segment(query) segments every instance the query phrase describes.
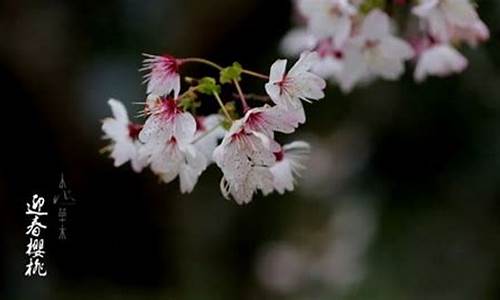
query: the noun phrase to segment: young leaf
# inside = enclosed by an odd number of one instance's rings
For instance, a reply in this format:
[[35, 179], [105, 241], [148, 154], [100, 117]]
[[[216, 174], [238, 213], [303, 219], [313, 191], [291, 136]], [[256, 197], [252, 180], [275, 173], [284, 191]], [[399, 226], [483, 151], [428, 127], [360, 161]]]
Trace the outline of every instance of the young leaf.
[[241, 80], [242, 66], [238, 62], [234, 62], [231, 66], [227, 67], [220, 71], [220, 82], [223, 84], [229, 83], [233, 81], [234, 80], [239, 81]]
[[216, 81], [214, 78], [210, 77], [203, 77], [199, 82], [198, 87], [197, 85], [197, 90], [201, 93], [209, 95], [213, 95], [215, 93], [220, 93], [221, 89], [219, 85], [217, 85]]

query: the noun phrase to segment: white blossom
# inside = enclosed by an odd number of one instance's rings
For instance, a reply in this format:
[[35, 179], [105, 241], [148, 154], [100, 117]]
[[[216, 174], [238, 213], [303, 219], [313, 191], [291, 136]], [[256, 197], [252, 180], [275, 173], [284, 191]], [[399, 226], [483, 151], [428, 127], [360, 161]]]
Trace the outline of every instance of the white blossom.
[[490, 33], [488, 27], [480, 19], [475, 22], [467, 27], [454, 27], [452, 33], [452, 40], [457, 41], [464, 41], [472, 47], [476, 47], [480, 43], [487, 41], [490, 37]]
[[422, 19], [430, 34], [434, 39], [440, 42], [447, 42], [450, 40], [452, 31], [454, 27], [465, 29], [475, 26], [474, 24], [479, 20], [479, 17], [473, 6], [469, 0], [420, 0], [418, 5], [413, 8], [412, 12]]
[[301, 141], [296, 141], [286, 145], [279, 151], [275, 152], [276, 162], [270, 169], [273, 176], [273, 187], [278, 193], [282, 194], [286, 191], [294, 191], [295, 177], [300, 176], [300, 172], [304, 170], [305, 168], [304, 164], [308, 157], [310, 150], [310, 146], [308, 143]]
[[102, 128], [105, 134], [104, 138], [112, 140], [112, 144], [109, 146], [113, 148], [110, 155], [114, 160], [114, 166], [118, 167], [129, 161], [131, 162], [132, 167], [135, 172], [140, 172], [144, 167], [146, 163], [145, 157], [141, 155], [141, 150], [142, 144], [138, 141], [137, 137], [141, 128], [140, 124], [130, 123], [126, 109], [122, 103], [114, 98], [107, 101], [112, 110], [113, 118], [107, 118], [103, 121]]
[[144, 143], [144, 151], [148, 158], [152, 171], [159, 175], [166, 184], [179, 176], [180, 182], [181, 192], [191, 192], [198, 179], [199, 175], [204, 171], [208, 164], [206, 156], [191, 143], [194, 141], [196, 130], [196, 122], [194, 118], [190, 113], [182, 112], [177, 105], [177, 101], [172, 98], [160, 98], [156, 104], [150, 104], [151, 114], [145, 123], [143, 129], [139, 135], [139, 139]]
[[270, 107], [266, 106], [249, 110], [243, 118], [235, 121], [221, 143], [214, 151], [213, 158], [223, 173], [223, 177], [221, 181], [221, 190], [226, 199], [231, 195], [238, 204], [248, 203], [252, 200], [253, 194], [259, 190], [265, 195], [273, 191], [273, 178], [270, 168], [277, 161], [274, 152], [279, 151], [280, 147], [273, 139], [275, 131], [286, 133], [292, 133], [298, 125], [303, 113], [292, 110], [284, 110], [278, 106]]
[[404, 70], [404, 61], [411, 59], [414, 55], [413, 49], [407, 42], [394, 36], [391, 32], [389, 16], [376, 8], [366, 16], [357, 35], [352, 38], [347, 44], [344, 53], [345, 57], [342, 71], [339, 77], [339, 82], [341, 89], [345, 92], [349, 92], [356, 84], [379, 76], [387, 80], [395, 80], [400, 77]]
[[242, 119], [234, 122], [228, 133], [222, 142], [215, 150], [213, 156], [214, 160], [222, 171], [224, 175], [221, 181], [221, 190], [224, 196], [228, 199], [230, 194], [238, 204], [245, 204], [251, 201], [254, 193], [259, 189], [266, 195], [272, 191], [272, 175], [269, 168], [274, 163], [275, 159], [273, 152], [270, 145], [270, 139], [263, 134], [255, 131], [249, 131], [245, 128], [244, 120]]
[[308, 27], [319, 39], [331, 37], [335, 46], [341, 47], [348, 38], [351, 32], [352, 26], [352, 18], [357, 12], [356, 7], [350, 4], [348, 0], [300, 0], [298, 4], [299, 11], [306, 17]]
[[173, 90], [175, 99], [177, 97], [180, 91], [180, 77], [178, 70], [180, 63], [177, 59], [169, 55], [158, 56], [147, 54], [142, 54], [146, 57], [143, 62], [143, 67], [139, 70], [148, 72], [144, 77], [147, 84], [147, 93], [162, 96], [168, 96]]
[[281, 41], [281, 52], [290, 57], [299, 56], [302, 52], [309, 51], [314, 51], [318, 54], [318, 58], [311, 68], [311, 72], [325, 79], [331, 78], [335, 81], [341, 72], [343, 67], [343, 48], [335, 47], [331, 38], [319, 39], [308, 30], [305, 28], [296, 28], [289, 31]]
[[442, 77], [455, 73], [460, 73], [467, 67], [468, 63], [466, 58], [454, 48], [447, 44], [436, 44], [423, 51], [418, 60], [414, 75], [415, 80], [418, 82], [422, 82], [430, 75]]
[[271, 67], [270, 72], [269, 81], [265, 86], [266, 91], [274, 103], [283, 107], [294, 109], [302, 108], [301, 100], [309, 102], [312, 100], [318, 100], [324, 97], [323, 89], [327, 86], [325, 82], [321, 77], [310, 72], [311, 68], [318, 62], [318, 54], [315, 52], [304, 52], [287, 74], [286, 69], [287, 60], [283, 59], [277, 60]]

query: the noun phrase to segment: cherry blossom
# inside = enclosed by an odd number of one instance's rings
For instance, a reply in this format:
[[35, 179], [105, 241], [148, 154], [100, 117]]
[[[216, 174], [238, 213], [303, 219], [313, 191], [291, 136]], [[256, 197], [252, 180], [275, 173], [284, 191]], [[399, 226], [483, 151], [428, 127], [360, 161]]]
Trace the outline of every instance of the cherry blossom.
[[277, 161], [274, 152], [278, 152], [281, 146], [273, 139], [275, 131], [289, 133], [293, 132], [301, 120], [302, 113], [292, 110], [284, 110], [278, 106], [271, 107], [267, 106], [250, 109], [243, 118], [235, 121], [221, 143], [214, 151], [213, 158], [223, 173], [221, 184], [221, 190], [226, 199], [231, 195], [238, 204], [245, 204], [251, 201], [254, 193], [260, 190], [265, 195], [273, 191], [273, 178], [270, 168]]
[[270, 72], [269, 81], [265, 86], [266, 91], [274, 103], [283, 107], [295, 109], [303, 107], [300, 100], [308, 102], [312, 100], [318, 100], [324, 97], [323, 89], [326, 87], [325, 81], [320, 77], [310, 72], [311, 68], [318, 62], [318, 54], [315, 52], [304, 52], [287, 74], [286, 69], [287, 59], [278, 59], [271, 67]]
[[457, 41], [465, 41], [469, 46], [473, 47], [477, 47], [478, 44], [486, 41], [489, 39], [490, 35], [488, 27], [480, 20], [474, 21], [474, 23], [467, 27], [454, 27], [452, 33], [452, 40]]
[[288, 56], [299, 56], [302, 52], [309, 51], [315, 51], [318, 55], [317, 62], [311, 67], [311, 72], [325, 79], [330, 78], [335, 82], [343, 69], [343, 48], [335, 47], [331, 38], [317, 39], [311, 32], [304, 28], [297, 28], [288, 32], [282, 40], [281, 47], [283, 53]]
[[421, 82], [425, 80], [427, 76], [432, 75], [441, 77], [456, 73], [462, 72], [468, 65], [467, 59], [454, 48], [447, 44], [436, 44], [423, 51], [418, 60], [414, 75], [414, 77], [417, 82]]
[[456, 27], [464, 29], [474, 27], [479, 18], [473, 6], [469, 0], [420, 0], [418, 5], [413, 8], [412, 12], [423, 20], [424, 25], [428, 27], [429, 32], [433, 38], [441, 42], [445, 42], [450, 41], [452, 29]]
[[156, 55], [144, 54], [145, 58], [143, 62], [143, 67], [139, 70], [144, 71], [148, 71], [148, 73], [144, 76], [147, 83], [147, 93], [161, 96], [165, 96], [169, 94], [173, 91], [174, 93], [174, 97], [177, 97], [180, 91], [180, 76], [178, 71], [181, 61], [169, 55], [157, 56]]
[[[106, 139], [111, 140], [110, 151], [116, 167], [130, 161], [136, 173], [147, 166], [166, 183], [179, 178], [181, 193], [191, 192], [203, 171], [213, 162], [223, 173], [220, 188], [224, 197], [234, 199], [237, 204], [249, 203], [259, 190], [264, 196], [276, 190], [280, 194], [294, 189], [296, 178], [303, 169], [310, 147], [306, 142], [298, 141], [282, 146], [275, 139], [276, 133], [290, 134], [307, 121], [302, 101], [311, 102], [325, 98], [326, 78], [338, 85], [343, 92], [350, 92], [354, 87], [377, 79], [396, 80], [403, 74], [407, 60], [415, 63], [414, 78], [418, 83], [430, 76], [445, 76], [461, 72], [467, 67], [467, 59], [456, 49], [464, 44], [475, 47], [489, 38], [489, 29], [479, 17], [471, 0], [415, 0], [416, 4], [405, 0], [382, 1], [346, 0], [295, 0], [302, 23], [288, 32], [281, 42], [282, 51], [288, 56], [301, 56], [287, 72], [287, 59], [278, 59], [270, 67], [269, 76], [248, 69], [237, 61], [226, 67], [201, 57], [176, 58], [170, 55], [146, 55], [141, 70], [145, 72], [146, 98], [141, 116], [147, 116], [143, 125], [130, 122], [123, 104], [114, 99], [108, 100], [114, 116], [103, 121], [102, 127]], [[186, 64], [202, 64], [216, 72], [215, 76], [181, 75], [180, 66]], [[267, 95], [257, 92], [245, 93], [249, 85], [239, 83], [249, 77], [258, 80], [265, 80], [264, 88]], [[214, 108], [205, 106], [205, 101], [218, 105], [218, 112], [206, 114]], [[232, 95], [239, 104], [227, 99]], [[181, 79], [186, 88], [181, 92]], [[262, 100], [265, 104], [252, 106]], [[233, 88], [232, 94], [224, 90]], [[399, 16], [393, 20], [389, 15]]]
[[129, 161], [131, 162], [132, 167], [135, 172], [140, 172], [146, 164], [146, 160], [141, 154], [141, 149], [142, 145], [138, 140], [138, 135], [142, 127], [141, 125], [130, 122], [126, 109], [122, 103], [114, 98], [107, 101], [112, 110], [113, 118], [107, 118], [103, 121], [102, 128], [105, 134], [104, 138], [112, 140], [112, 144], [110, 146], [112, 149], [110, 156], [114, 159], [114, 166], [118, 167]]
[[[172, 157], [171, 164], [165, 164], [165, 172], [160, 173], [160, 177], [167, 183], [174, 179], [177, 172], [179, 175], [181, 193], [190, 193], [196, 184], [200, 175], [206, 168], [208, 164], [208, 160], [202, 152], [192, 144], [187, 144], [182, 147], [177, 143], [177, 148], [173, 148], [174, 153], [170, 152]], [[167, 158], [163, 159], [167, 161]]]
[[189, 113], [181, 111], [176, 100], [173, 98], [158, 98], [155, 103], [149, 103], [151, 114], [144, 124], [143, 130], [139, 133], [139, 138], [144, 144], [144, 152], [148, 157], [148, 163], [150, 164], [152, 171], [159, 175], [162, 180], [167, 183], [173, 180], [179, 175], [180, 180], [181, 192], [191, 192], [200, 174], [204, 171], [208, 164], [208, 162], [204, 154], [191, 143], [195, 140], [196, 126], [196, 122], [193, 116]]
[[319, 38], [332, 38], [335, 46], [340, 47], [343, 45], [350, 35], [352, 26], [352, 18], [357, 12], [356, 7], [350, 4], [348, 0], [300, 0], [298, 4], [299, 11], [307, 18], [309, 30]]
[[[296, 8], [301, 18], [298, 26], [287, 33], [281, 43], [282, 52], [288, 56], [296, 56], [303, 51], [316, 51], [319, 57], [310, 69], [312, 73], [339, 85], [343, 92], [350, 92], [355, 86], [371, 82], [375, 79], [396, 80], [404, 73], [405, 62], [429, 47], [422, 48], [413, 42], [420, 40], [430, 40], [432, 44], [451, 44], [455, 46], [465, 43], [473, 47], [489, 39], [490, 33], [488, 27], [480, 18], [476, 10], [474, 1], [468, 0], [417, 0], [413, 2], [404, 0], [384, 1], [340, 0], [296, 0]], [[393, 20], [384, 12], [386, 10], [392, 14], [397, 12], [398, 18]], [[405, 39], [394, 35], [398, 27], [405, 30], [399, 35]], [[412, 49], [404, 39], [411, 41], [413, 46], [417, 46]], [[417, 22], [412, 21], [410, 14], [417, 16]], [[413, 6], [408, 11], [405, 6]]]
[[196, 122], [194, 118], [190, 113], [182, 111], [178, 105], [177, 100], [171, 97], [160, 97], [150, 102], [148, 107], [150, 116], [147, 119], [142, 130], [139, 135], [139, 139], [146, 144], [153, 143], [162, 143], [171, 139], [174, 138], [181, 144], [191, 141], [196, 131]]
[[349, 41], [344, 52], [345, 56], [343, 68], [342, 72], [339, 77], [340, 88], [345, 92], [349, 92], [359, 82], [379, 76], [387, 80], [395, 80], [400, 77], [404, 70], [404, 62], [412, 58], [414, 53], [410, 45], [405, 41], [392, 35], [390, 27], [390, 20], [386, 13], [376, 9], [367, 15], [362, 24], [358, 34]]
[[221, 190], [223, 195], [227, 198], [231, 195], [238, 204], [245, 204], [251, 201], [254, 193], [260, 189], [265, 196], [272, 191], [272, 174], [268, 168], [275, 163], [275, 159], [271, 145], [271, 140], [264, 134], [254, 131], [250, 131], [245, 128], [244, 119], [234, 122], [228, 133], [222, 142], [215, 150], [213, 154], [213, 159], [222, 171], [224, 175], [221, 181]]
[[270, 169], [273, 176], [273, 187], [279, 194], [283, 194], [286, 191], [293, 191], [296, 179], [294, 178], [300, 176], [300, 172], [304, 170], [305, 168], [304, 164], [308, 157], [310, 150], [310, 146], [308, 143], [301, 141], [295, 141], [282, 147], [279, 151], [274, 153], [276, 158], [276, 162]]
[[[274, 132], [291, 133], [301, 124], [305, 123], [305, 114], [300, 100], [318, 99], [324, 96], [322, 90], [325, 86], [324, 80], [309, 72], [317, 54], [305, 53], [286, 75], [284, 70], [276, 84], [279, 90], [287, 94], [288, 103], [284, 102], [280, 105], [266, 105], [245, 109], [243, 118], [234, 121], [219, 94], [221, 90], [215, 79], [209, 78], [193, 81], [193, 85], [185, 92], [177, 97], [170, 95], [170, 90], [153, 90], [149, 85], [143, 115], [147, 116], [144, 124], [136, 134], [135, 138], [143, 167], [148, 164], [152, 171], [167, 183], [179, 177], [181, 193], [191, 192], [196, 184], [200, 175], [213, 160], [223, 172], [221, 184], [222, 192], [225, 197], [232, 196], [238, 204], [249, 203], [254, 193], [260, 190], [265, 195], [273, 191], [273, 175], [270, 168], [276, 164], [276, 152], [283, 148], [274, 140]], [[196, 93], [214, 96], [224, 115], [216, 114], [205, 116], [196, 114]], [[214, 63], [200, 58], [190, 58], [176, 61], [204, 63], [216, 68], [238, 87], [238, 96], [245, 97], [238, 83], [240, 73], [244, 71], [236, 62], [231, 70], [220, 67]], [[150, 70], [154, 69], [153, 63], [167, 63], [168, 57], [150, 59]], [[121, 112], [115, 114], [123, 125], [128, 124], [128, 117]], [[245, 70], [248, 74], [267, 79], [265, 75]], [[129, 134], [124, 125], [120, 134]], [[228, 132], [223, 127], [229, 123], [231, 126]], [[279, 76], [274, 72], [271, 81]], [[178, 94], [178, 90], [174, 90], [174, 95]]]

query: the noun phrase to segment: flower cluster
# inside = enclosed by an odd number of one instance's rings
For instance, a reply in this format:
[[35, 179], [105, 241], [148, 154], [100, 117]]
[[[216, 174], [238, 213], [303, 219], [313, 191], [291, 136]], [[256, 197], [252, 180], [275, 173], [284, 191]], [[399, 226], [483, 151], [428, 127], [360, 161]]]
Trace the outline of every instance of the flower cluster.
[[[158, 56], [146, 55], [142, 71], [146, 72], [147, 94], [143, 109], [140, 114], [146, 118], [143, 124], [131, 122], [123, 104], [115, 99], [108, 100], [114, 117], [103, 120], [104, 138], [111, 140], [111, 144], [106, 148], [117, 167], [129, 161], [134, 171], [140, 172], [147, 166], [166, 184], [179, 177], [181, 192], [187, 193], [192, 191], [203, 171], [213, 162], [220, 168], [223, 174], [220, 184], [222, 194], [227, 198], [232, 198], [239, 204], [249, 203], [258, 190], [266, 195], [276, 190], [280, 194], [294, 189], [295, 179], [302, 170], [309, 151], [309, 146], [306, 142], [296, 141], [286, 145], [279, 144], [275, 139], [275, 132], [290, 134], [306, 120], [302, 101], [310, 102], [324, 97], [325, 80], [310, 71], [320, 58], [316, 52], [303, 52], [293, 67], [287, 73], [285, 60], [278, 60], [271, 66], [269, 76], [244, 69], [238, 62], [225, 68], [202, 58], [176, 58], [169, 55]], [[252, 95], [243, 93], [240, 83], [243, 76], [251, 76], [268, 81], [263, 86], [268, 95], [256, 97], [267, 103], [251, 107], [248, 100]], [[215, 68], [220, 78], [206, 77], [196, 79], [181, 75], [181, 66], [190, 63], [202, 63]], [[222, 88], [225, 84], [233, 86], [240, 104], [230, 101], [223, 101]], [[203, 102], [211, 99], [215, 100], [221, 110], [209, 114], [200, 112]], [[183, 78], [189, 86], [181, 92], [181, 82]]]
[[[223, 174], [220, 184], [222, 194], [240, 204], [248, 203], [259, 190], [264, 196], [276, 190], [280, 194], [294, 189], [295, 179], [303, 168], [310, 146], [300, 140], [283, 146], [275, 140], [275, 133], [291, 134], [306, 119], [302, 101], [311, 102], [324, 98], [325, 78], [331, 79], [345, 92], [351, 91], [355, 86], [379, 78], [396, 81], [404, 72], [406, 62], [416, 62], [414, 77], [419, 82], [430, 76], [443, 76], [464, 71], [468, 61], [456, 48], [465, 43], [473, 47], [489, 38], [488, 28], [480, 19], [473, 5], [467, 0], [417, 0], [413, 6], [405, 0], [296, 0], [297, 9], [303, 21], [302, 25], [288, 33], [281, 44], [288, 55], [301, 55], [297, 62], [287, 71], [287, 60], [279, 59], [270, 66], [269, 76], [246, 69], [236, 62], [226, 68], [203, 58], [177, 58], [170, 55], [145, 55], [142, 69], [147, 87], [147, 95], [140, 116], [147, 118], [143, 124], [131, 122], [123, 104], [115, 99], [108, 100], [114, 116], [103, 121], [102, 129], [111, 143], [105, 150], [109, 150], [116, 167], [130, 161], [134, 171], [139, 172], [148, 166], [165, 184], [179, 178], [181, 192], [187, 193], [192, 191], [203, 171], [213, 162], [220, 168]], [[183, 64], [198, 63], [210, 66], [218, 72], [218, 77], [191, 78], [182, 74]], [[265, 80], [264, 89], [267, 95], [245, 94], [239, 83], [247, 76]], [[413, 17], [416, 21], [403, 24], [406, 32], [397, 36], [398, 23], [391, 16]], [[221, 109], [209, 114], [203, 103], [211, 98]], [[222, 91], [222, 86], [233, 86], [235, 91], [231, 97], [239, 99], [238, 103], [226, 100], [229, 96]], [[189, 86], [182, 91], [181, 82]]]
[[[317, 51], [320, 56], [319, 63], [313, 67], [313, 71], [337, 84], [343, 92], [350, 92], [355, 86], [379, 78], [387, 80], [397, 80], [404, 72], [406, 61], [416, 63], [414, 77], [417, 82], [425, 80], [427, 76], [445, 76], [463, 71], [467, 66], [467, 59], [456, 49], [465, 43], [473, 47], [490, 38], [487, 26], [482, 22], [470, 0], [418, 0], [414, 1], [398, 0], [296, 0], [296, 8], [301, 18], [301, 25], [287, 33], [282, 42], [283, 53], [293, 56], [306, 50]], [[404, 24], [399, 23], [392, 16], [397, 16], [399, 20], [405, 20]]]

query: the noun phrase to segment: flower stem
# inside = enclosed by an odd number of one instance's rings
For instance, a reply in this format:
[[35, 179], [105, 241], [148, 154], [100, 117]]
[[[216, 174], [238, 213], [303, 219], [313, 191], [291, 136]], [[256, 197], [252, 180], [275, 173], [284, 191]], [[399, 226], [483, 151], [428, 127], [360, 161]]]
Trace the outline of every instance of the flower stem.
[[177, 97], [177, 99], [181, 99], [183, 98], [190, 93], [195, 92], [197, 88], [196, 86], [192, 86], [187, 89], [187, 90]]
[[[216, 63], [209, 60], [203, 58], [193, 57], [188, 57], [190, 58], [186, 58], [180, 59], [181, 64], [182, 63], [199, 63], [207, 65], [217, 69], [220, 71], [224, 69], [224, 68]], [[242, 73], [259, 78], [267, 80], [270, 78], [266, 75], [256, 72], [245, 69], [242, 69]]]
[[199, 136], [194, 140], [193, 139], [192, 144], [196, 143], [197, 142], [207, 136], [214, 131], [223, 124], [221, 123], [218, 124], [205, 132]]
[[191, 58], [186, 58], [180, 59], [181, 63], [199, 63], [204, 64], [210, 66], [219, 70], [223, 70], [223, 67], [209, 60], [201, 58], [193, 57], [189, 57]]
[[213, 94], [222, 110], [227, 119], [231, 121], [232, 122], [233, 120], [228, 112], [221, 99], [218, 93], [217, 92], [213, 92]]
[[266, 80], [270, 79], [269, 78], [268, 76], [260, 73], [244, 69], [243, 68], [242, 73], [249, 75]]
[[[249, 99], [258, 101], [263, 102], [267, 102], [271, 101], [270, 97], [266, 95], [261, 95], [249, 93], [245, 94], [244, 95], [247, 100]], [[234, 93], [233, 92], [233, 97], [238, 98], [239, 98], [239, 95]]]
[[250, 109], [250, 108], [247, 102], [240, 86], [237, 80], [233, 80], [233, 82], [236, 88], [240, 99], [242, 104], [244, 114], [245, 113]]

